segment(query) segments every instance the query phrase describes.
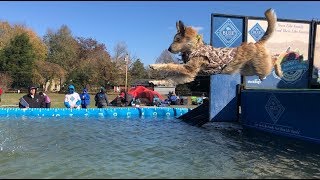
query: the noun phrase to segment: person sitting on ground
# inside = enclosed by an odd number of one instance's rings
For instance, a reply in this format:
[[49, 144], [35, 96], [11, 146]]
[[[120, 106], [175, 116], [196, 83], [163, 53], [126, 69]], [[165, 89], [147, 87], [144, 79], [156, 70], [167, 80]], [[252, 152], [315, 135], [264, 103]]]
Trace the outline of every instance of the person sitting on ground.
[[101, 87], [99, 92], [96, 94], [94, 100], [95, 98], [95, 106], [97, 106], [97, 108], [104, 108], [108, 106], [108, 97], [106, 93], [106, 91], [104, 87]]
[[153, 96], [153, 100], [152, 105], [156, 106], [160, 106], [161, 105], [161, 101], [159, 97], [155, 94]]
[[89, 96], [88, 92], [86, 88], [84, 88], [82, 93], [80, 94], [81, 102], [81, 107], [83, 108], [87, 108], [89, 106], [90, 102], [90, 94]]
[[51, 101], [48, 95], [42, 92], [39, 92], [39, 95], [43, 97], [45, 102], [45, 108], [50, 108], [51, 104]]
[[124, 106], [125, 101], [125, 97], [126, 95], [124, 90], [122, 89], [119, 95], [118, 94], [117, 102], [117, 106]]
[[65, 96], [64, 104], [66, 108], [69, 108], [74, 109], [72, 108], [80, 109], [81, 105], [81, 99], [78, 93], [76, 92], [75, 91], [75, 87], [73, 85], [69, 85], [68, 88], [68, 92]]
[[124, 106], [132, 106], [132, 102], [134, 97], [130, 94], [126, 92], [125, 91], [125, 96], [122, 102], [124, 103]]
[[133, 96], [132, 95], [127, 93], [124, 89], [122, 89], [120, 94], [118, 95], [117, 102], [117, 106], [121, 106], [122, 107], [127, 106], [131, 106], [132, 100], [133, 100]]
[[29, 86], [28, 90], [28, 94], [27, 94], [20, 98], [19, 107], [20, 108], [45, 108], [45, 102], [44, 98], [40, 96], [40, 95], [36, 93], [37, 87], [33, 85], [31, 86]]
[[178, 99], [178, 95], [177, 97], [175, 93], [172, 93], [170, 97], [169, 98], [170, 104], [173, 105], [177, 105], [178, 103], [177, 104]]

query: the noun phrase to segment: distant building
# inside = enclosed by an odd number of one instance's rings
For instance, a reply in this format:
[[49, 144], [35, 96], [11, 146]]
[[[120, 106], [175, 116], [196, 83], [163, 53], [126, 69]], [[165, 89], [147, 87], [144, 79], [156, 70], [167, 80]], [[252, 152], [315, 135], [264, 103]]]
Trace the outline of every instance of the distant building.
[[142, 86], [147, 87], [147, 88], [158, 92], [158, 93], [166, 95], [167, 94], [170, 92], [175, 92], [175, 90], [176, 86], [172, 85], [173, 84], [166, 80], [162, 80], [144, 79], [139, 79], [132, 82], [132, 86], [134, 87], [138, 86]]
[[55, 92], [57, 92], [61, 90], [61, 85], [60, 87], [61, 81], [61, 79], [57, 78], [55, 78], [51, 80], [47, 82], [46, 82], [43, 88], [44, 88], [44, 91]]

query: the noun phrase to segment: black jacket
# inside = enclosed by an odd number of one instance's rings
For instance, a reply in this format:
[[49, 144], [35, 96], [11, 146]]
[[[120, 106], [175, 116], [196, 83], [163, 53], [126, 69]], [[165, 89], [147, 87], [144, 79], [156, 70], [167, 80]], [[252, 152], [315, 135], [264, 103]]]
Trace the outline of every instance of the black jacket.
[[22, 99], [23, 98], [25, 102], [27, 102], [29, 104], [29, 108], [45, 108], [46, 106], [44, 97], [41, 96], [37, 94], [34, 95], [34, 98], [32, 98], [30, 94], [26, 94], [28, 95], [24, 95], [20, 100], [19, 104], [19, 108], [25, 108], [25, 106]]
[[99, 109], [100, 108], [108, 106], [108, 99], [107, 94], [103, 92], [100, 92], [96, 94], [94, 100], [95, 98], [96, 103], [95, 101], [95, 107], [96, 105]]

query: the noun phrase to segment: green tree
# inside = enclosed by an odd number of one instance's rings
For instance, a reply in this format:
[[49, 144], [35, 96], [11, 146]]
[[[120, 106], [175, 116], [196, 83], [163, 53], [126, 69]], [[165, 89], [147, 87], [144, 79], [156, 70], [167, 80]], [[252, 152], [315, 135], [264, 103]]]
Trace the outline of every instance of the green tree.
[[132, 62], [132, 66], [129, 71], [131, 75], [131, 78], [134, 79], [143, 79], [148, 78], [148, 76], [145, 67], [144, 69], [144, 64], [139, 60], [141, 59], [137, 59], [133, 64]]
[[51, 83], [52, 81], [60, 79], [65, 77], [66, 75], [66, 70], [61, 67], [60, 65], [46, 61], [36, 61], [35, 65], [36, 69], [36, 71], [34, 74], [34, 80], [40, 84], [44, 87], [44, 91], [47, 91], [49, 87], [45, 86], [46, 83], [49, 82]]
[[116, 77], [115, 73], [116, 71], [112, 62], [111, 61], [111, 57], [107, 50], [106, 46], [102, 43], [100, 43], [94, 39], [88, 38], [78, 37], [77, 40], [79, 44], [80, 49], [78, 58], [79, 60], [77, 69], [82, 70], [74, 72], [81, 78], [70, 77], [73, 81], [78, 80], [80, 85], [87, 87], [89, 85], [98, 87], [102, 85], [106, 86], [106, 84], [113, 83], [115, 77]]
[[22, 33], [22, 34], [16, 36], [10, 41], [9, 45], [4, 48], [1, 57], [2, 55], [3, 70], [9, 72], [13, 80], [12, 87], [15, 88], [26, 87], [32, 83], [36, 83], [37, 82], [32, 82], [33, 76], [35, 57], [34, 49], [33, 48], [26, 33]]
[[44, 37], [44, 41], [48, 48], [48, 52], [47, 61], [53, 63], [60, 65], [63, 68], [67, 70], [70, 72], [78, 67], [78, 66], [79, 45], [76, 39], [72, 36], [71, 31], [66, 25], [62, 25], [60, 29], [56, 32], [52, 31], [53, 30], [48, 30], [46, 35]]
[[32, 45], [33, 47], [36, 60], [43, 60], [46, 58], [47, 54], [47, 48], [46, 46], [40, 37], [38, 37], [36, 33], [32, 30], [28, 28], [23, 25], [16, 24], [12, 25], [5, 21], [0, 21], [0, 50], [7, 46], [14, 37], [23, 33], [27, 33], [29, 37], [29, 41]]
[[90, 73], [89, 73], [85, 71], [84, 72], [82, 68], [80, 68], [73, 70], [69, 75], [67, 81], [68, 82], [69, 82], [77, 87], [79, 94], [81, 89], [85, 87], [89, 84], [90, 84]]

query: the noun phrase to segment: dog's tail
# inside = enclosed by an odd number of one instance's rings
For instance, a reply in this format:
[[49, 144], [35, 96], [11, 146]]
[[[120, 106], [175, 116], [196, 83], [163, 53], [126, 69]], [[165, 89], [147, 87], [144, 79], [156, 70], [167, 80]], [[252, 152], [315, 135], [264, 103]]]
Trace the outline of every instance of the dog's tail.
[[266, 31], [262, 38], [256, 43], [258, 43], [262, 44], [266, 42], [272, 35], [274, 33], [277, 20], [277, 18], [276, 14], [273, 9], [269, 8], [271, 9], [269, 9], [265, 12], [265, 16], [267, 20], [268, 24], [268, 26]]

